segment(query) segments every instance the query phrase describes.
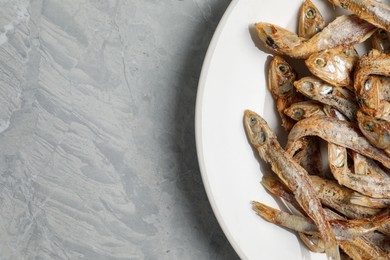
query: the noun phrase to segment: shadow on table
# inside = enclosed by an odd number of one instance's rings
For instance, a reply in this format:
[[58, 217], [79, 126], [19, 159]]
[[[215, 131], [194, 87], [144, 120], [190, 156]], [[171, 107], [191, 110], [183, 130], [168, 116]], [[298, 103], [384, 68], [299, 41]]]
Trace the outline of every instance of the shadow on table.
[[180, 154], [177, 159], [180, 164], [180, 176], [178, 176], [178, 188], [181, 192], [183, 197], [188, 203], [190, 212], [186, 212], [186, 216], [194, 219], [189, 222], [194, 223], [195, 227], [203, 237], [200, 237], [208, 244], [210, 259], [239, 259], [239, 258], [227, 240], [214, 215], [207, 197], [202, 181], [198, 165], [195, 141], [195, 106], [198, 82], [204, 58], [210, 41], [219, 21], [230, 2], [229, 0], [210, 2], [210, 18], [206, 17], [199, 23], [197, 28], [191, 32], [191, 41], [192, 45], [188, 47], [188, 52], [183, 59], [185, 61], [179, 74], [179, 89], [176, 97], [177, 105], [175, 109], [175, 127], [178, 134], [173, 142], [179, 147]]

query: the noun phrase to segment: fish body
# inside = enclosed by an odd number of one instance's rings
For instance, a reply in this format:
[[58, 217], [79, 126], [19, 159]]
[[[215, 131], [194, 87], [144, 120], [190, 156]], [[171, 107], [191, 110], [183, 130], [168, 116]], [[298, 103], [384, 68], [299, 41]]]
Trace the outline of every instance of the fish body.
[[335, 210], [350, 218], [364, 218], [371, 217], [379, 213], [380, 209], [376, 208], [372, 208], [364, 206], [352, 204], [351, 205], [350, 200], [354, 193], [353, 191], [338, 184], [336, 181], [324, 179], [317, 176], [311, 176], [312, 183], [315, 190], [322, 203]]
[[296, 152], [291, 147], [295, 148], [300, 139], [307, 136], [318, 136], [327, 141], [353, 150], [365, 156], [371, 157], [373, 159], [382, 163], [385, 167], [390, 168], [390, 158], [381, 150], [370, 144], [367, 140], [360, 132], [355, 125], [350, 122], [331, 117], [315, 116], [298, 121], [290, 131], [285, 149], [293, 154]]
[[367, 171], [366, 174], [356, 174], [351, 171], [348, 166], [347, 159], [347, 150], [346, 148], [332, 143], [328, 143], [328, 159], [330, 168], [335, 178], [340, 184], [360, 193], [374, 198], [379, 198], [390, 199], [390, 176], [381, 172], [378, 173], [374, 171]]
[[379, 28], [381, 28], [387, 31], [390, 31], [390, 7], [386, 4], [380, 1], [376, 0], [328, 0], [332, 3], [345, 9], [349, 9], [350, 10], [362, 19], [363, 19], [374, 25]]
[[[333, 232], [338, 240], [350, 240], [376, 230], [384, 223], [388, 222], [390, 219], [390, 210], [388, 209], [377, 215], [371, 218], [350, 220], [334, 218], [334, 214], [331, 214], [333, 218], [328, 218], [332, 228]], [[295, 215], [275, 209], [259, 202], [253, 202], [254, 210], [262, 217], [268, 221], [296, 231], [311, 235], [318, 234], [318, 229], [314, 223], [309, 219], [305, 217]]]
[[328, 257], [335, 259], [340, 259], [338, 247], [335, 237], [328, 222], [325, 217], [324, 211], [318, 198], [314, 191], [309, 177], [306, 171], [297, 163], [296, 163], [288, 153], [282, 149], [274, 134], [264, 119], [252, 111], [246, 110], [244, 117], [244, 123], [247, 135], [250, 142], [257, 150], [262, 159], [271, 164], [272, 170], [293, 193], [299, 204], [318, 227], [321, 238], [324, 240]]

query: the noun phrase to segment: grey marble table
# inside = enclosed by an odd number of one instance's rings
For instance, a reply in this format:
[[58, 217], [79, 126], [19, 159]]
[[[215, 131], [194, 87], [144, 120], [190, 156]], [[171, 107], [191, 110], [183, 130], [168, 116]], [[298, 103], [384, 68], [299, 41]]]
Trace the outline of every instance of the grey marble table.
[[0, 0], [0, 235], [0, 259], [238, 259], [217, 223], [206, 196], [200, 175], [196, 154], [194, 131], [195, 102], [199, 75], [206, 50], [219, 20], [230, 2], [226, 0], [94, 0], [73, 1], [46, 0]]

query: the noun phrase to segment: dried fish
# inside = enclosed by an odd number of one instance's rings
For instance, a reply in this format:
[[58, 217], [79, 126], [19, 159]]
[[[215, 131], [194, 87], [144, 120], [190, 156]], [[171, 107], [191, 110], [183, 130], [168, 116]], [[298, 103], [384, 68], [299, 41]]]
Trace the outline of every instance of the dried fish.
[[271, 164], [273, 171], [292, 192], [300, 205], [317, 226], [321, 237], [325, 241], [327, 255], [332, 258], [339, 259], [339, 253], [337, 244], [333, 233], [328, 222], [325, 218], [324, 212], [320, 202], [312, 186], [307, 172], [284, 151], [279, 144], [274, 134], [267, 124], [266, 121], [257, 114], [249, 110], [245, 110], [244, 123], [247, 135], [251, 144], [257, 149], [261, 158]]
[[313, 116], [326, 116], [326, 114], [323, 109], [323, 104], [320, 103], [312, 100], [308, 101], [297, 102], [292, 104], [287, 108], [284, 110], [284, 114], [285, 114], [293, 119], [297, 121], [301, 120], [301, 119]]
[[312, 54], [324, 50], [339, 47], [337, 46], [351, 47], [356, 44], [364, 41], [372, 35], [377, 28], [371, 24], [359, 18], [355, 15], [345, 15], [337, 18], [329, 24], [320, 32], [309, 39], [303, 38], [279, 26], [264, 22], [256, 23], [255, 25], [259, 38], [264, 42], [267, 47], [277, 53], [287, 55], [294, 58], [303, 59], [307, 58]]
[[291, 130], [287, 140], [286, 149], [290, 154], [295, 153], [294, 149], [298, 148], [296, 144], [302, 137], [309, 136], [318, 136], [327, 141], [353, 150], [361, 154], [369, 157], [382, 163], [385, 167], [390, 168], [390, 158], [381, 150], [371, 145], [367, 140], [353, 124], [349, 122], [330, 117], [325, 117], [315, 116], [298, 121]]
[[343, 86], [353, 90], [353, 82], [351, 73], [359, 59], [359, 56], [356, 51], [353, 47], [346, 48], [342, 46], [330, 49], [329, 49], [316, 53], [312, 54], [305, 62], [307, 67], [313, 75], [325, 81], [334, 86], [341, 87]]
[[[390, 208], [371, 218], [350, 220], [328, 218], [334, 234], [338, 240], [349, 240], [377, 230], [382, 225], [390, 220]], [[318, 228], [311, 220], [305, 217], [292, 214], [278, 210], [256, 201], [254, 201], [253, 204], [254, 210], [262, 217], [269, 222], [300, 232], [311, 235], [318, 234]]]
[[358, 110], [358, 106], [352, 98], [354, 94], [343, 88], [333, 86], [321, 80], [314, 77], [305, 77], [295, 82], [294, 81], [294, 85], [299, 92], [312, 99], [320, 102], [326, 104], [335, 108], [342, 113], [353, 122], [356, 122], [356, 115]]
[[316, 6], [309, 0], [305, 0], [301, 7], [299, 15], [298, 32], [299, 37], [307, 38], [307, 39], [312, 37], [314, 35], [319, 32], [324, 28], [325, 24], [325, 22], [320, 12]]
[[345, 9], [349, 9], [362, 19], [364, 19], [374, 25], [387, 31], [390, 31], [390, 7], [384, 3], [380, 1], [376, 0], [328, 0], [332, 3]]
[[[371, 102], [370, 96], [376, 97], [376, 89], [374, 94], [367, 94], [367, 92], [370, 92], [373, 86], [377, 86], [377, 84], [372, 84], [372, 80], [373, 79], [369, 80], [371, 75], [375, 75], [390, 76], [390, 54], [386, 54], [378, 52], [377, 50], [373, 50], [367, 55], [362, 57], [359, 61], [356, 67], [354, 75], [354, 86], [355, 92], [359, 105], [364, 107], [366, 102], [367, 103]], [[378, 102], [376, 99], [372, 102]], [[368, 105], [368, 107], [372, 107], [372, 105]]]
[[382, 119], [373, 117], [365, 114], [359, 111], [357, 115], [358, 124], [360, 129], [370, 143], [377, 147], [381, 149], [386, 149], [390, 148], [390, 122]]
[[322, 203], [327, 206], [337, 211], [350, 218], [364, 218], [371, 217], [379, 213], [381, 209], [375, 208], [369, 208], [369, 207], [352, 204], [350, 202], [351, 198], [355, 192], [340, 185], [336, 182], [331, 180], [327, 180], [316, 176], [311, 176], [312, 183], [315, 190]]
[[373, 171], [368, 172], [365, 174], [356, 174], [352, 172], [349, 168], [347, 164], [347, 149], [344, 147], [330, 143], [328, 143], [328, 157], [329, 165], [333, 174], [335, 178], [340, 184], [345, 186], [351, 189], [359, 192], [365, 195], [375, 198], [381, 198], [390, 199], [390, 177], [382, 172], [378, 173]]
[[293, 68], [280, 56], [275, 56], [271, 61], [269, 66], [268, 75], [268, 87], [271, 93], [282, 121], [282, 126], [288, 131], [292, 128], [295, 123], [295, 121], [288, 117], [284, 114], [284, 110], [292, 104], [298, 102], [303, 101], [304, 97], [295, 89], [293, 83], [296, 79], [297, 75]]
[[381, 52], [388, 53], [390, 50], [390, 44], [389, 33], [382, 29], [379, 29], [373, 34], [371, 38], [371, 42], [374, 50], [375, 49], [376, 49]]

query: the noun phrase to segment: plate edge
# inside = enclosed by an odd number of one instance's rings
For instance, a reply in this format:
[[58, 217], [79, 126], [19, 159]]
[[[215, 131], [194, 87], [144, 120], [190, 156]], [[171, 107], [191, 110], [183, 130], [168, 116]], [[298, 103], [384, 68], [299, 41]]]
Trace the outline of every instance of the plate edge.
[[197, 94], [196, 98], [195, 113], [195, 132], [196, 146], [198, 161], [199, 166], [204, 187], [206, 191], [207, 196], [217, 220], [229, 242], [241, 259], [248, 259], [248, 258], [238, 245], [229, 231], [218, 209], [214, 199], [212, 195], [211, 188], [208, 181], [205, 168], [204, 157], [203, 152], [202, 131], [202, 111], [203, 97], [206, 80], [208, 75], [208, 71], [216, 46], [224, 27], [234, 8], [241, 0], [232, 0], [222, 17], [215, 31], [208, 47], [202, 67], [199, 80]]

